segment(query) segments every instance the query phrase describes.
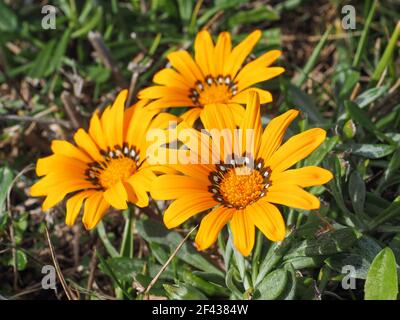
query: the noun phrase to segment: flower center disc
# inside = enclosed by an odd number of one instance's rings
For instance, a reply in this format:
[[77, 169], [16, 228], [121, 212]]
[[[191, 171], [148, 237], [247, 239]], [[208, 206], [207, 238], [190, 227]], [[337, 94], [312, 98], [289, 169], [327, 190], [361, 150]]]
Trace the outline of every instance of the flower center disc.
[[227, 103], [231, 98], [237, 94], [237, 83], [233, 82], [230, 75], [225, 76], [221, 75], [214, 77], [207, 75], [204, 82], [198, 81], [195, 86], [189, 90], [189, 97], [193, 102], [196, 105], [202, 106], [213, 103]]
[[99, 178], [100, 183], [104, 188], [108, 188], [112, 186], [121, 180], [125, 180], [131, 176], [135, 172], [137, 168], [136, 162], [133, 159], [124, 157], [124, 158], [111, 159], [107, 164], [107, 167], [100, 173]]
[[264, 179], [260, 172], [247, 167], [238, 167], [234, 168], [231, 168], [224, 176], [220, 184], [220, 192], [226, 202], [237, 208], [243, 208], [255, 201], [261, 196], [264, 186]]
[[200, 93], [199, 101], [201, 105], [204, 105], [214, 103], [224, 103], [228, 102], [232, 95], [231, 91], [229, 90], [227, 86], [223, 85], [213, 84], [210, 86], [206, 86], [204, 91]]

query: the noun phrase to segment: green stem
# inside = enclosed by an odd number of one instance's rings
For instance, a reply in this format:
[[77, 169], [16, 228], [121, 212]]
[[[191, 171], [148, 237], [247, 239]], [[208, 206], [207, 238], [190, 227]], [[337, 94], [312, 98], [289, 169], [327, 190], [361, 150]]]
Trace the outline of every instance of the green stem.
[[261, 231], [259, 230], [257, 230], [257, 234], [255, 250], [254, 251], [252, 261], [252, 282], [254, 283], [258, 274], [260, 262], [260, 257], [262, 249], [263, 239], [263, 235]]

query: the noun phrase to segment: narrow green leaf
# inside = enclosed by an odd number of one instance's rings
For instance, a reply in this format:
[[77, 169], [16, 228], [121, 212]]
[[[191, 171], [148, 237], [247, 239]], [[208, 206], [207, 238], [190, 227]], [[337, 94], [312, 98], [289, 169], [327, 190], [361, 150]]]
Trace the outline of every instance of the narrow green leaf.
[[387, 84], [383, 86], [369, 89], [357, 96], [357, 97], [354, 101], [361, 109], [366, 107], [382, 96], [382, 95], [386, 93], [389, 87]]
[[307, 62], [302, 71], [300, 74], [299, 78], [294, 82], [297, 87], [301, 87], [302, 85], [306, 80], [309, 74], [312, 70], [313, 68], [316, 64], [321, 51], [325, 45], [327, 41], [329, 35], [333, 27], [329, 27], [325, 32], [321, 38], [317, 45], [314, 49], [311, 55], [307, 60]]
[[185, 285], [181, 283], [181, 284], [177, 285], [173, 285], [165, 284], [163, 286], [166, 291], [169, 298], [169, 299], [174, 300], [208, 300], [206, 296], [200, 291], [194, 287], [189, 285]]
[[111, 257], [117, 257], [120, 255], [119, 254], [108, 238], [103, 222], [100, 219], [100, 221], [98, 224], [96, 229], [100, 238], [108, 253]]
[[12, 182], [13, 178], [13, 174], [11, 170], [7, 167], [2, 167], [4, 168], [0, 168], [0, 216], [3, 214], [8, 190]]
[[133, 246], [133, 220], [134, 220], [133, 216], [133, 212], [132, 212], [128, 209], [123, 212], [123, 213], [125, 220], [125, 224], [122, 239], [120, 251], [120, 256], [132, 258], [134, 249]]
[[383, 144], [366, 144], [351, 143], [347, 144], [340, 145], [340, 149], [349, 153], [359, 156], [371, 159], [378, 159], [386, 156], [392, 153], [396, 150], [395, 146]]
[[327, 122], [320, 113], [312, 97], [303, 91], [298, 87], [290, 83], [287, 83], [289, 94], [289, 100], [295, 105], [303, 112], [307, 115], [312, 122], [318, 124], [322, 124]]
[[377, 0], [374, 0], [371, 6], [366, 20], [364, 26], [357, 48], [356, 54], [355, 54], [353, 62], [353, 67], [358, 67], [359, 64], [364, 53], [364, 51], [367, 40], [370, 25], [374, 16], [377, 2]]
[[0, 31], [9, 32], [13, 32], [17, 30], [18, 24], [18, 20], [16, 14], [2, 1], [0, 1]]
[[373, 81], [378, 81], [380, 78], [383, 72], [389, 63], [392, 58], [394, 50], [395, 50], [396, 46], [396, 44], [400, 35], [400, 22], [398, 22], [385, 50], [372, 76]]
[[87, 34], [97, 26], [101, 21], [103, 14], [103, 8], [102, 6], [98, 6], [95, 12], [89, 21], [85, 22], [81, 28], [75, 31], [71, 34], [71, 38], [78, 38], [86, 35]]
[[335, 230], [324, 234], [317, 239], [306, 240], [296, 243], [288, 252], [285, 256], [284, 260], [294, 257], [310, 257], [322, 255], [329, 255], [337, 253], [342, 252], [351, 246], [362, 235], [352, 228], [343, 228], [341, 229]]
[[351, 174], [349, 180], [349, 194], [352, 204], [355, 213], [359, 214], [363, 214], [364, 212], [364, 207], [366, 195], [366, 189], [365, 184], [361, 176], [358, 171], [354, 170]]
[[388, 207], [376, 217], [369, 223], [369, 229], [372, 230], [376, 228], [376, 227], [389, 220], [400, 214], [400, 196], [396, 197], [398, 198], [395, 198], [391, 205]]
[[387, 137], [376, 128], [375, 124], [371, 121], [370, 117], [353, 102], [349, 101], [345, 101], [345, 105], [349, 113], [353, 120], [357, 122], [365, 129], [371, 133], [375, 135], [382, 141], [391, 142]]

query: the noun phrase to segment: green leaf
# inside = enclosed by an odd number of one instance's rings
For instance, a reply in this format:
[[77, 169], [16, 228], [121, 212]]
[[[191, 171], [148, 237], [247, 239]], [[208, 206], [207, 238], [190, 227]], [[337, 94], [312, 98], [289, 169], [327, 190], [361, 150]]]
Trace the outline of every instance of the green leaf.
[[14, 266], [15, 263], [18, 271], [22, 271], [26, 268], [28, 260], [27, 261], [27, 257], [24, 251], [20, 250], [17, 249], [15, 252], [15, 262], [12, 256], [8, 261], [8, 265], [10, 266]]
[[390, 139], [389, 139], [376, 128], [375, 124], [371, 121], [370, 117], [353, 102], [349, 101], [345, 101], [345, 105], [353, 120], [357, 122], [365, 129], [371, 133], [375, 135], [382, 141], [386, 141], [390, 142]]
[[134, 242], [133, 235], [133, 213], [132, 211], [131, 213], [129, 209], [123, 212], [123, 215], [125, 219], [125, 224], [122, 239], [120, 251], [120, 256], [132, 258], [134, 249], [133, 246]]
[[0, 31], [9, 32], [13, 32], [17, 30], [18, 24], [18, 20], [16, 14], [2, 1], [0, 1]]
[[357, 239], [361, 237], [361, 234], [352, 228], [344, 228], [336, 230], [324, 234], [317, 239], [310, 240], [306, 240], [296, 243], [288, 252], [283, 259], [286, 261], [291, 258], [298, 257], [310, 257], [324, 255], [329, 255], [337, 253], [342, 252], [351, 246]]
[[324, 159], [327, 154], [335, 147], [339, 140], [339, 136], [332, 136], [334, 137], [329, 137], [325, 139], [324, 143], [315, 150], [310, 156], [305, 159], [304, 164], [306, 166], [316, 166], [320, 164]]
[[233, 27], [240, 24], [245, 24], [252, 23], [260, 21], [274, 21], [279, 20], [280, 17], [278, 12], [271, 8], [264, 6], [260, 6], [262, 7], [237, 12], [236, 14], [229, 18], [228, 23], [229, 27]]
[[190, 20], [192, 14], [194, 1], [181, 0], [177, 0], [178, 4], [179, 12], [182, 22], [184, 22], [184, 24], [187, 24]]
[[102, 6], [98, 6], [95, 12], [90, 19], [90, 20], [85, 22], [81, 28], [75, 31], [71, 34], [71, 38], [78, 38], [84, 36], [96, 27], [101, 21], [103, 14], [103, 8]]
[[96, 229], [101, 240], [108, 253], [111, 257], [117, 257], [120, 255], [119, 254], [108, 238], [103, 222], [100, 220], [98, 224]]
[[399, 197], [395, 198], [391, 205], [388, 207], [371, 221], [370, 221], [369, 225], [369, 229], [372, 230], [383, 223], [395, 217], [400, 214], [400, 196], [397, 196]]
[[2, 167], [4, 168], [0, 168], [0, 218], [4, 213], [4, 209], [8, 190], [11, 185], [13, 178], [13, 174], [11, 170], [7, 167]]
[[144, 262], [138, 259], [134, 259], [126, 257], [117, 257], [115, 258], [110, 258], [106, 260], [107, 262], [108, 268], [104, 263], [100, 263], [100, 268], [103, 272], [111, 277], [115, 277], [121, 282], [132, 282], [138, 272], [139, 274], [143, 269], [145, 265]]
[[396, 300], [398, 292], [398, 282], [395, 257], [392, 250], [388, 247], [386, 247], [375, 257], [368, 272], [367, 278], [365, 284], [364, 290], [365, 294], [365, 300]]
[[395, 146], [383, 144], [366, 144], [350, 143], [348, 144], [344, 144], [340, 146], [340, 149], [349, 153], [371, 159], [376, 159], [384, 157], [392, 153], [396, 150]]
[[307, 257], [303, 256], [291, 257], [287, 259], [285, 257], [284, 265], [291, 265], [297, 270], [309, 268], [316, 268], [322, 266], [324, 261], [326, 258], [325, 254], [324, 256], [319, 256]]
[[[160, 223], [149, 219], [147, 220], [142, 220], [138, 221], [136, 227], [139, 234], [147, 241], [169, 246], [172, 253], [183, 239], [176, 231], [169, 231]], [[188, 264], [193, 266], [203, 271], [223, 275], [222, 271], [217, 268], [200, 254], [198, 252], [187, 240], [178, 252], [176, 256]]]
[[274, 300], [278, 298], [284, 291], [288, 282], [288, 271], [284, 269], [277, 269], [270, 273], [265, 278], [256, 289], [254, 293], [254, 299], [259, 300]]
[[63, 59], [67, 49], [68, 44], [70, 39], [71, 31], [70, 29], [67, 29], [64, 33], [56, 47], [52, 55], [48, 72], [50, 73], [51, 72], [58, 71], [61, 66], [62, 62], [62, 58]]
[[327, 122], [320, 113], [312, 97], [303, 91], [298, 87], [290, 83], [287, 84], [289, 94], [289, 100], [308, 116], [311, 121], [318, 124], [322, 124]]
[[397, 22], [397, 24], [394, 30], [386, 48], [378, 64], [373, 73], [372, 78], [374, 81], [378, 81], [380, 78], [383, 72], [389, 63], [393, 56], [393, 53], [396, 47], [397, 41], [400, 36], [400, 22]]
[[306, 81], [309, 74], [312, 70], [313, 68], [316, 64], [321, 51], [325, 45], [327, 41], [329, 35], [333, 27], [329, 27], [325, 32], [321, 38], [317, 45], [314, 49], [311, 55], [307, 60], [307, 62], [302, 71], [299, 78], [293, 83], [298, 87], [301, 87], [304, 82]]
[[55, 39], [52, 39], [45, 45], [37, 55], [35, 59], [32, 64], [32, 67], [28, 74], [31, 78], [39, 79], [47, 75], [48, 75], [48, 71], [50, 70], [50, 66], [49, 61], [51, 61], [54, 51], [54, 49], [57, 43]]
[[254, 286], [257, 286], [272, 269], [281, 261], [283, 257], [289, 249], [294, 239], [293, 233], [285, 238], [282, 242], [274, 242], [268, 251], [266, 256], [260, 266], [259, 271]]
[[366, 195], [366, 189], [365, 184], [361, 176], [358, 171], [353, 171], [350, 176], [349, 181], [349, 194], [352, 205], [355, 213], [359, 214], [363, 214], [364, 212], [364, 207]]
[[174, 285], [164, 284], [163, 286], [166, 291], [169, 298], [169, 299], [174, 300], [207, 300], [207, 297], [200, 291], [194, 287], [189, 285], [180, 284], [178, 285]]
[[372, 238], [367, 236], [362, 236], [357, 242], [355, 246], [351, 250], [351, 252], [344, 253], [340, 253], [332, 256], [325, 260], [325, 262], [329, 267], [338, 272], [341, 273], [344, 266], [350, 265], [354, 267], [355, 271], [354, 278], [361, 279], [366, 279], [368, 271], [372, 262], [374, 258], [382, 249], [380, 245]]
[[197, 274], [194, 273], [190, 270], [184, 270], [183, 275], [183, 281], [187, 284], [192, 286], [198, 289], [204, 293], [209, 297], [211, 296], [222, 297], [228, 297], [229, 295], [229, 290], [226, 289], [228, 288], [223, 287], [220, 285], [202, 278]]
[[357, 67], [359, 64], [363, 55], [368, 35], [370, 25], [374, 16], [377, 2], [377, 0], [374, 0], [370, 8], [360, 39], [358, 43], [358, 45], [356, 53], [354, 57], [353, 63], [353, 67]]
[[364, 108], [379, 98], [385, 93], [386, 93], [389, 87], [387, 84], [383, 86], [369, 89], [364, 92], [358, 96], [357, 97], [354, 101], [361, 109]]
[[289, 264], [285, 266], [288, 271], [288, 282], [285, 289], [282, 293], [280, 297], [280, 299], [289, 300], [294, 300], [296, 296], [297, 282], [296, 272], [294, 267], [290, 264]]

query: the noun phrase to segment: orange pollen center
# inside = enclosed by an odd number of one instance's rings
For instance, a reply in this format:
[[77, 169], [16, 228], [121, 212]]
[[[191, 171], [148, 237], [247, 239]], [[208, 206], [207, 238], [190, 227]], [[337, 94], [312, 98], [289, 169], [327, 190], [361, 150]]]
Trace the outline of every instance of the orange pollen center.
[[252, 203], [262, 196], [264, 185], [264, 179], [258, 170], [254, 170], [247, 167], [237, 167], [229, 170], [224, 176], [220, 184], [220, 193], [226, 202], [236, 208], [243, 208]]
[[233, 82], [230, 76], [223, 76], [222, 75], [215, 77], [209, 76], [205, 77], [204, 82], [198, 81], [195, 85], [195, 87], [190, 89], [189, 97], [195, 105], [203, 106], [207, 104], [216, 103], [227, 103], [231, 98], [237, 94], [237, 84]]
[[135, 147], [130, 147], [125, 144], [122, 147], [116, 146], [111, 150], [106, 151], [102, 150], [101, 153], [103, 156], [104, 160], [102, 161], [90, 163], [88, 168], [85, 173], [88, 181], [92, 182], [94, 186], [100, 189], [108, 189], [116, 183], [120, 181], [125, 181], [136, 172], [140, 165], [140, 155]]
[[134, 174], [137, 168], [136, 163], [131, 158], [123, 158], [113, 159], [108, 163], [106, 168], [100, 173], [99, 177], [99, 181], [102, 186], [107, 189], [112, 186], [116, 183], [120, 181], [124, 181], [129, 178], [133, 174]]

